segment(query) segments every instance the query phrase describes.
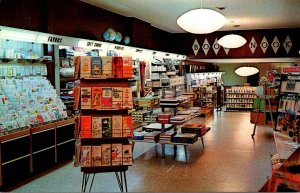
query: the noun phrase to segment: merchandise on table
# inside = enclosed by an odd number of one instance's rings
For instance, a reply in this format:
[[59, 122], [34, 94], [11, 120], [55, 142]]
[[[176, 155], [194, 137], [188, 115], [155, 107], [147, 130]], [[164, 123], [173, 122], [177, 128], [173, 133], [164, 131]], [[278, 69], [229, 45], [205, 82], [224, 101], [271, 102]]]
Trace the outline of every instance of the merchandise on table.
[[159, 141], [162, 142], [171, 142], [174, 135], [175, 136], [177, 133], [177, 131], [171, 130], [164, 132], [160, 134], [160, 136]]
[[159, 137], [161, 133], [160, 131], [153, 131], [151, 132], [150, 132], [145, 135], [144, 136], [144, 141], [153, 141], [158, 142], [159, 141]]
[[198, 135], [197, 134], [183, 133], [178, 133], [173, 137], [173, 141], [171, 142], [178, 143], [187, 143], [191, 144], [195, 143], [198, 139]]

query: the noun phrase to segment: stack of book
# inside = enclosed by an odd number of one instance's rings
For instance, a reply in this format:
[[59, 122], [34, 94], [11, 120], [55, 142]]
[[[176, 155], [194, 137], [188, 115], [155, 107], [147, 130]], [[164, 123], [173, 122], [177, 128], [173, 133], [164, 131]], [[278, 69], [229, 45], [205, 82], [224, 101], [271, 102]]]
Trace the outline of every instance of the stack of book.
[[132, 112], [132, 117], [133, 121], [143, 122], [144, 121], [144, 117], [148, 114], [150, 114], [150, 111], [144, 110], [140, 110], [142, 111], [136, 111]]
[[156, 107], [158, 103], [158, 98], [156, 97], [146, 97], [138, 99], [138, 105], [142, 107]]
[[136, 131], [134, 132], [133, 133], [133, 139], [136, 140], [144, 140], [144, 136], [149, 133], [145, 131]]
[[160, 102], [160, 106], [163, 107], [167, 107], [171, 108], [178, 107], [179, 105], [179, 101], [176, 99], [172, 98], [169, 98], [165, 99], [161, 99]]
[[158, 114], [156, 113], [152, 114], [147, 114], [144, 118], [144, 122], [153, 123], [157, 122]]
[[170, 122], [170, 118], [172, 115], [172, 113], [170, 112], [160, 112], [162, 113], [158, 113], [158, 122], [161, 123], [169, 123]]
[[198, 135], [197, 134], [183, 133], [178, 133], [173, 137], [173, 141], [171, 142], [178, 143], [186, 143], [191, 144], [195, 143], [198, 139]]
[[187, 117], [182, 115], [176, 115], [178, 116], [174, 116], [170, 118], [170, 123], [173, 124], [179, 125], [184, 123], [186, 121]]
[[150, 132], [145, 135], [144, 136], [144, 141], [153, 141], [158, 142], [159, 141], [159, 137], [161, 133], [160, 131], [153, 131], [151, 132]]
[[202, 124], [186, 124], [181, 127], [181, 132], [184, 133], [189, 133], [198, 134], [198, 136], [203, 136], [205, 134], [206, 130], [206, 126]]
[[177, 133], [177, 132], [173, 130], [169, 130], [169, 131], [164, 132], [160, 134], [160, 142], [170, 142], [172, 141], [172, 137], [176, 135]]

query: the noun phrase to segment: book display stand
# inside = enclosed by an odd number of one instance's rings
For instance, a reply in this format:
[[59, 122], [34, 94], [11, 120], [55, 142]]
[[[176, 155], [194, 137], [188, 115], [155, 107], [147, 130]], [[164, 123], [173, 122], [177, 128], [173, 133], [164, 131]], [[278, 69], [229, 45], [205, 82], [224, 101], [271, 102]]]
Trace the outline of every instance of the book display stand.
[[[81, 57], [80, 72], [81, 81], [80, 84], [81, 96], [80, 101], [81, 105], [79, 126], [80, 130], [80, 160], [81, 172], [83, 172], [82, 187], [82, 192], [85, 192], [89, 184], [89, 191], [91, 191], [95, 175], [98, 173], [115, 172], [118, 184], [121, 192], [127, 191], [126, 171], [128, 170], [128, 166], [132, 165], [132, 146], [129, 142], [129, 139], [132, 138], [132, 118], [128, 115], [128, 111], [132, 109], [133, 104], [132, 97], [131, 83], [128, 79], [132, 78], [132, 59], [128, 57]], [[97, 65], [97, 71], [92, 70]], [[89, 183], [90, 178], [91, 182]]]

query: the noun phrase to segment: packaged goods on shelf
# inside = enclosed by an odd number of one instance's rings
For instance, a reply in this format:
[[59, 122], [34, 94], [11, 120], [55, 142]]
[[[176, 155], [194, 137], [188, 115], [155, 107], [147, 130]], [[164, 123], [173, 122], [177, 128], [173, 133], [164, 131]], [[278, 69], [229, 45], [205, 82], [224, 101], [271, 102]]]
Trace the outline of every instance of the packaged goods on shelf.
[[169, 107], [170, 107], [170, 108], [179, 106], [179, 102], [178, 100], [174, 98], [175, 99], [168, 98], [166, 99], [161, 99], [160, 102], [160, 106]]
[[[160, 123], [152, 123], [146, 126], [143, 126], [142, 128], [143, 130], [148, 132], [155, 131], [162, 131], [162, 124]], [[174, 128], [174, 125], [170, 124], [164, 124], [165, 128], [165, 131], [172, 130], [170, 129]]]
[[144, 107], [156, 107], [158, 105], [158, 101], [159, 101], [158, 97], [142, 97], [144, 98], [139, 98], [138, 101], [139, 106]]
[[144, 122], [150, 123], [154, 123], [157, 122], [158, 114], [156, 113], [152, 113], [154, 114], [147, 114], [144, 118]]
[[158, 122], [161, 123], [169, 123], [170, 118], [172, 115], [172, 113], [170, 112], [161, 112], [159, 113], [158, 114]]

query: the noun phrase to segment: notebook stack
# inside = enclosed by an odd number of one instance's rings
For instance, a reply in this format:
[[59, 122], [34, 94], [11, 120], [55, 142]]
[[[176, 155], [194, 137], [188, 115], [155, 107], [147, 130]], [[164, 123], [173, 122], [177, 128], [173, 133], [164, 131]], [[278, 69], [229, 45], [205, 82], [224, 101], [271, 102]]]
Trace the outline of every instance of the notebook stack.
[[178, 133], [173, 137], [173, 141], [171, 142], [178, 143], [186, 143], [191, 144], [195, 143], [198, 139], [198, 135], [197, 134], [183, 133]]
[[144, 97], [146, 98], [142, 98], [138, 99], [138, 105], [142, 107], [156, 107], [158, 103], [158, 98], [156, 97]]
[[169, 130], [171, 131], [167, 131], [165, 132], [160, 134], [160, 142], [171, 142], [173, 137], [174, 136], [178, 133], [177, 132], [173, 130]]
[[148, 134], [148, 132], [144, 131], [136, 131], [134, 132], [133, 133], [133, 139], [136, 140], [144, 140], [144, 135]]
[[[143, 126], [142, 129], [148, 132], [155, 131], [162, 131], [162, 124], [160, 123], [152, 123], [146, 126]], [[174, 128], [174, 125], [170, 124], [164, 124], [164, 130], [166, 131], [170, 130]]]
[[153, 141], [158, 142], [159, 141], [159, 137], [161, 133], [160, 131], [153, 131], [149, 133], [148, 132], [145, 136], [144, 134], [144, 141]]

